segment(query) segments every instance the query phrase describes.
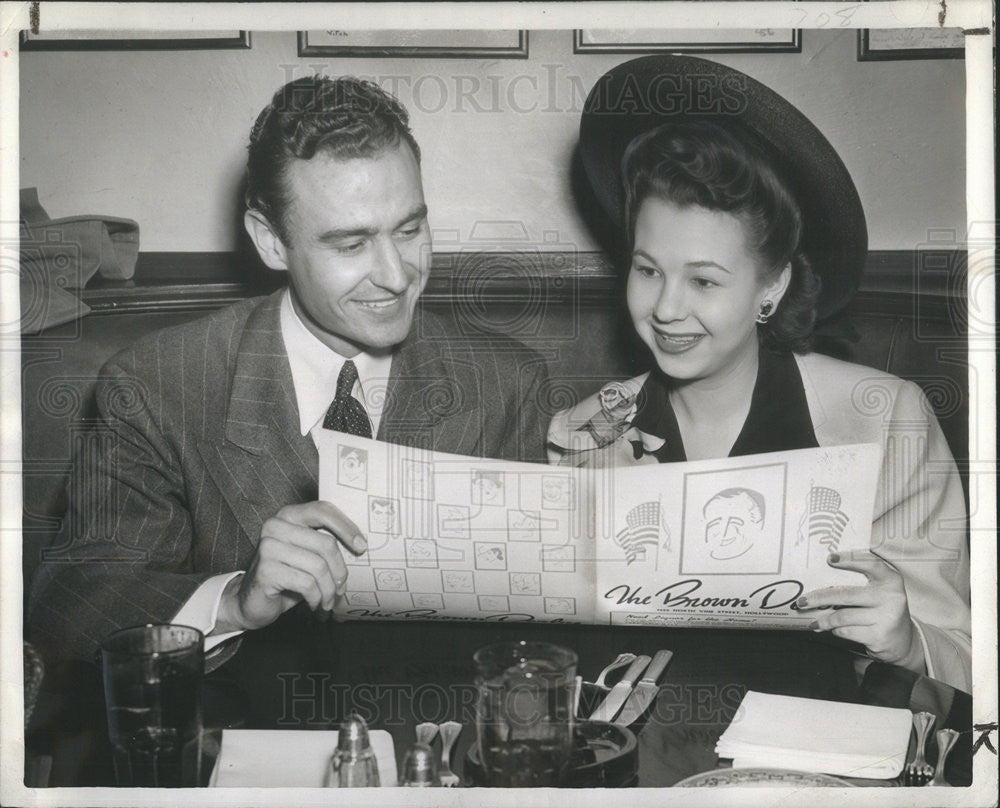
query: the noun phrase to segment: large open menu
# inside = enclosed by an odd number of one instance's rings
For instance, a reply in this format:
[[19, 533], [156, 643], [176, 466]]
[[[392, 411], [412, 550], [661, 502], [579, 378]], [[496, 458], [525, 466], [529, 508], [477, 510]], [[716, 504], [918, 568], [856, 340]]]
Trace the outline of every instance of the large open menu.
[[335, 504], [365, 533], [370, 549], [358, 557], [343, 551], [349, 567], [347, 593], [336, 610], [341, 617], [362, 619], [524, 621], [805, 629], [816, 615], [799, 615], [793, 604], [801, 593], [828, 585], [864, 583], [863, 575], [827, 565], [828, 553], [868, 547], [881, 454], [877, 444], [845, 445], [694, 462], [585, 469], [465, 457], [329, 432], [319, 437], [319, 497]]

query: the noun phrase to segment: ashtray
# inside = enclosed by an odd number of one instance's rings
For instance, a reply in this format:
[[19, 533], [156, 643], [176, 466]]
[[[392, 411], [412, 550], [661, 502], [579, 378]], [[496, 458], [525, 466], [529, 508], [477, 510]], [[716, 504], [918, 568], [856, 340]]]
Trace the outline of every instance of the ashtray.
[[[635, 734], [627, 728], [606, 722], [584, 721], [576, 724], [574, 735], [574, 750], [569, 766], [559, 786], [574, 788], [617, 787], [635, 787], [638, 779], [638, 744]], [[469, 786], [480, 787], [487, 785], [477, 744], [473, 744], [468, 751], [464, 765], [464, 773]]]

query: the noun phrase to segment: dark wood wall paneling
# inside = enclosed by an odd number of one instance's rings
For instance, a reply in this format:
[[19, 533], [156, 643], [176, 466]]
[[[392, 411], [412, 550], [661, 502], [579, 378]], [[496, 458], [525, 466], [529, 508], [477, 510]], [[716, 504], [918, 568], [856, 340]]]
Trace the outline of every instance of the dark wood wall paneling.
[[[479, 300], [499, 303], [521, 301], [542, 295], [555, 305], [562, 299], [609, 306], [619, 283], [614, 268], [602, 253], [532, 252], [471, 252], [434, 253], [431, 277], [423, 297], [429, 302], [442, 304], [474, 295]], [[125, 282], [92, 281], [80, 296], [96, 313], [210, 309], [253, 295], [264, 294], [284, 284], [283, 273], [270, 271], [255, 260], [232, 253], [141, 252], [133, 280]], [[870, 251], [863, 281], [852, 309], [912, 315], [915, 300], [919, 300], [920, 317], [949, 317], [966, 302], [966, 252], [943, 249], [939, 251]]]

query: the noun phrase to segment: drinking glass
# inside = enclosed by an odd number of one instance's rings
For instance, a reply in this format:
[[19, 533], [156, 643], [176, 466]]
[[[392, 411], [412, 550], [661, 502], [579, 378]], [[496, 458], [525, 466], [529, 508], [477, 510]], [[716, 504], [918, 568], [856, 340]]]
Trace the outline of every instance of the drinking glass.
[[204, 664], [204, 639], [201, 632], [191, 627], [166, 624], [151, 624], [123, 629], [109, 636], [101, 645], [101, 653], [108, 723], [118, 785], [132, 787], [195, 787], [200, 785], [202, 723], [202, 688]]
[[574, 732], [572, 707], [577, 658], [572, 650], [543, 642], [517, 641], [494, 644], [478, 650], [474, 656], [478, 694], [476, 721], [478, 743], [486, 779], [489, 785], [497, 787], [557, 786], [562, 782], [571, 756]]

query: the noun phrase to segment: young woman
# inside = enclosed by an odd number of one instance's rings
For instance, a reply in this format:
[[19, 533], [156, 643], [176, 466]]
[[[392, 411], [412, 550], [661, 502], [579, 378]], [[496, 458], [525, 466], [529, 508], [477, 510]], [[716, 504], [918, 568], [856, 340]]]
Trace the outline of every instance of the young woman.
[[[554, 417], [549, 430], [550, 461], [574, 465], [674, 462], [840, 444], [878, 443], [884, 452], [869, 551], [830, 555], [830, 566], [864, 573], [867, 585], [832, 587], [805, 593], [797, 604], [805, 613], [816, 608], [814, 628], [864, 645], [869, 656], [938, 678], [964, 690], [971, 691], [969, 571], [961, 482], [944, 437], [919, 386], [887, 374], [808, 351], [817, 311], [843, 305], [857, 286], [856, 256], [864, 247], [864, 218], [849, 176], [828, 142], [787, 102], [736, 71], [689, 57], [647, 57], [616, 68], [600, 87], [608, 94], [597, 103], [592, 92], [581, 129], [581, 147], [588, 176], [607, 211], [623, 229], [628, 243], [627, 306], [634, 328], [656, 362], [646, 375], [611, 385]], [[711, 72], [742, 77], [746, 115], [651, 114], [608, 115], [608, 100], [630, 75], [636, 98], [651, 100], [654, 79], [680, 93]], [[606, 180], [620, 163], [623, 193], [609, 192]], [[773, 147], [784, 135], [796, 141], [786, 150]]]

